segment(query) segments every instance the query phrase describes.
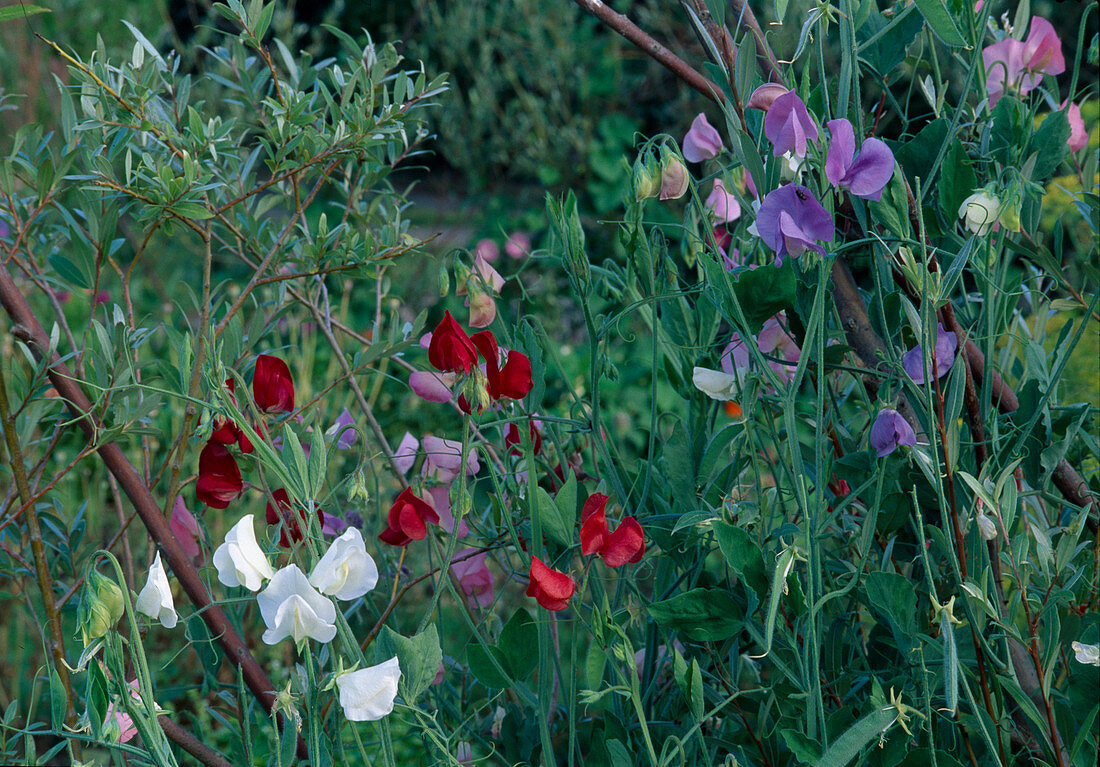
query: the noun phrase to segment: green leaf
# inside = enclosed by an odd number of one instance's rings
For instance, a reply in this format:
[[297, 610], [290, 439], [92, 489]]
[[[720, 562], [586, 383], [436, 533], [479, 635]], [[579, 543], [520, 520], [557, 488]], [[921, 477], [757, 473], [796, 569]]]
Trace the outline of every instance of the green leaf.
[[569, 472], [567, 479], [554, 498], [554, 502], [563, 518], [568, 521], [571, 528], [575, 522], [577, 510], [577, 487], [576, 476], [573, 472]]
[[1043, 121], [1032, 137], [1028, 151], [1036, 153], [1037, 157], [1031, 177], [1032, 181], [1040, 182], [1045, 180], [1060, 166], [1068, 151], [1068, 141], [1071, 131], [1066, 113], [1060, 111], [1049, 114]]
[[905, 59], [906, 50], [923, 27], [923, 18], [912, 5], [906, 6], [889, 21], [875, 8], [873, 2], [864, 2], [863, 5], [871, 8], [866, 20], [857, 32], [859, 55], [882, 76], [887, 75]]
[[505, 666], [515, 681], [520, 681], [528, 676], [538, 663], [538, 633], [536, 624], [528, 611], [523, 608], [518, 608], [501, 631], [498, 648], [506, 663]]
[[387, 657], [397, 656], [401, 670], [401, 684], [403, 688], [403, 696], [410, 705], [430, 685], [438, 672], [443, 657], [435, 624], [429, 624], [425, 629], [412, 637], [404, 637], [386, 625], [378, 638], [379, 655]]
[[935, 35], [944, 43], [949, 46], [965, 46], [967, 43], [943, 0], [915, 0], [916, 5]]
[[817, 763], [817, 767], [844, 767], [861, 752], [863, 748], [882, 735], [897, 719], [897, 711], [891, 707], [876, 710], [857, 721], [836, 739], [832, 743]]
[[787, 747], [802, 764], [815, 765], [821, 757], [822, 747], [818, 741], [809, 737], [800, 731], [792, 729], [782, 729], [779, 733]]
[[877, 571], [869, 574], [865, 581], [865, 588], [869, 604], [892, 624], [899, 644], [908, 643], [916, 630], [916, 621], [917, 597], [912, 583], [901, 574]]
[[565, 512], [556, 504], [554, 500], [541, 486], [537, 491], [535, 507], [535, 511], [539, 516], [542, 532], [551, 539], [562, 546], [567, 547], [573, 544], [575, 518], [572, 514], [567, 517]]
[[34, 5], [20, 4], [16, 4], [0, 8], [0, 22], [22, 19], [28, 16], [48, 12], [52, 12], [50, 9]]
[[1025, 124], [1026, 113], [1021, 101], [1010, 95], [1005, 95], [997, 103], [992, 112], [992, 123], [989, 146], [994, 159], [1006, 165], [1014, 164], [1025, 142], [1027, 126]]
[[665, 471], [665, 475], [673, 491], [674, 498], [684, 512], [695, 508], [695, 473], [691, 447], [686, 430], [681, 422], [677, 420], [663, 447], [661, 456]]
[[956, 221], [961, 203], [977, 188], [977, 178], [961, 142], [955, 138], [951, 143], [944, 157], [938, 189], [940, 207], [945, 219], [952, 224]]
[[875, 219], [883, 223], [892, 234], [901, 239], [911, 239], [912, 233], [908, 212], [908, 203], [903, 176], [895, 172], [893, 177], [884, 189], [880, 201], [870, 201], [870, 206]]
[[184, 218], [198, 220], [203, 220], [212, 218], [215, 214], [205, 206], [199, 203], [193, 202], [178, 202], [171, 206], [171, 210], [178, 215]]
[[74, 262], [59, 252], [53, 252], [47, 259], [60, 278], [77, 288], [88, 289], [92, 287], [92, 282], [88, 275]]
[[735, 602], [727, 591], [720, 589], [697, 588], [690, 591], [650, 605], [647, 609], [653, 619], [660, 625], [671, 629], [689, 639], [700, 641], [720, 641], [728, 638], [740, 631], [743, 624], [741, 607]]
[[746, 531], [723, 521], [714, 521], [712, 525], [722, 553], [731, 570], [747, 584], [756, 594], [759, 599], [763, 599], [768, 590], [768, 581], [762, 554], [760, 548]]
[[500, 649], [494, 646], [477, 643], [472, 643], [467, 646], [467, 663], [471, 671], [480, 682], [487, 687], [503, 689], [509, 687], [509, 681], [501, 670], [506, 668], [507, 661]]
[[741, 271], [733, 285], [733, 289], [745, 315], [749, 331], [754, 334], [760, 331], [765, 321], [780, 311], [794, 307], [796, 292], [796, 280], [794, 272], [793, 259], [786, 259], [782, 267], [769, 264], [755, 269]]
[[933, 181], [929, 176], [931, 165], [948, 136], [949, 122], [941, 118], [928, 123], [912, 138], [906, 141], [894, 154], [912, 185], [916, 177], [921, 177], [923, 187], [927, 188]]
[[50, 667], [50, 695], [51, 723], [54, 730], [60, 732], [65, 724], [65, 717], [68, 705], [68, 695], [56, 670]]

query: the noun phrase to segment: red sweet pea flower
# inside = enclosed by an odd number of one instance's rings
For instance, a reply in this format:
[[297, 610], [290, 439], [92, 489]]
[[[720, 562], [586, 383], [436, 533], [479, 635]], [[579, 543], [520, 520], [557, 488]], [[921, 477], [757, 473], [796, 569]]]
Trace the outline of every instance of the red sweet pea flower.
[[294, 387], [288, 365], [279, 358], [268, 355], [258, 355], [256, 362], [253, 384], [253, 396], [257, 407], [260, 411], [268, 413], [289, 412], [294, 410]]
[[[505, 435], [504, 442], [506, 448], [509, 448], [511, 453], [518, 456], [523, 454], [523, 451], [519, 428], [516, 423], [513, 422], [508, 424]], [[542, 447], [542, 440], [541, 433], [533, 420], [529, 426], [529, 430], [533, 454], [536, 456], [540, 454]]]
[[[238, 444], [243, 453], [248, 454], [252, 453], [254, 449], [251, 442], [235, 422], [218, 414], [215, 418], [215, 423], [222, 424], [211, 433], [210, 441], [225, 445]], [[230, 397], [235, 404], [235, 379], [229, 377], [224, 384], [230, 393]]]
[[566, 573], [554, 570], [548, 567], [536, 557], [532, 556], [529, 585], [526, 592], [527, 596], [535, 597], [539, 605], [548, 610], [559, 611], [565, 609], [576, 588], [574, 580]]
[[406, 488], [397, 497], [387, 516], [387, 528], [377, 537], [384, 542], [396, 546], [406, 546], [414, 540], [423, 540], [427, 534], [427, 523], [439, 524], [439, 515], [431, 505], [414, 494], [410, 488]]
[[467, 374], [477, 365], [478, 353], [470, 338], [449, 312], [445, 310], [445, 316], [433, 332], [428, 349], [429, 363], [442, 372], [451, 372]]
[[[266, 521], [269, 525], [278, 525], [281, 521], [279, 546], [290, 549], [291, 542], [298, 543], [303, 540], [303, 533], [300, 525], [306, 521], [305, 508], [298, 508], [296, 515], [292, 510], [289, 496], [285, 489], [274, 490], [273, 496], [278, 508], [269, 501], [266, 507], [265, 515]], [[325, 520], [324, 513], [317, 507], [316, 512], [319, 524], [323, 527]]]
[[243, 493], [243, 480], [237, 463], [224, 445], [211, 441], [204, 448], [200, 454], [198, 479], [196, 485], [196, 494], [199, 501], [213, 508], [223, 509]]
[[494, 401], [502, 398], [521, 399], [527, 395], [533, 387], [532, 371], [530, 361], [526, 355], [514, 350], [508, 352], [504, 366], [500, 368], [498, 344], [491, 331], [486, 330], [476, 334], [470, 339], [486, 361], [487, 391]]
[[614, 532], [610, 532], [606, 520], [605, 509], [608, 497], [601, 493], [595, 493], [587, 499], [582, 511], [582, 524], [580, 535], [583, 555], [599, 554], [608, 567], [619, 567], [627, 563], [639, 562], [645, 550], [644, 535], [641, 526], [634, 517], [625, 517]]

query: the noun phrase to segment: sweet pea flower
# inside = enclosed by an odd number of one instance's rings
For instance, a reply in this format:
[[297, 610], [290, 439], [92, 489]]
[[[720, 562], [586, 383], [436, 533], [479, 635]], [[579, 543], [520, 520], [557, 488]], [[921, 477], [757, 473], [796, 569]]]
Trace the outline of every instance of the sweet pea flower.
[[520, 352], [513, 350], [506, 352], [504, 365], [500, 365], [501, 352], [491, 331], [481, 331], [473, 336], [471, 340], [486, 361], [487, 392], [494, 401], [504, 398], [521, 399], [527, 395], [533, 387], [532, 370], [529, 358]]
[[739, 218], [741, 213], [740, 204], [734, 195], [727, 192], [721, 179], [715, 178], [712, 191], [706, 199], [704, 204], [706, 208], [713, 212], [716, 222], [721, 223], [731, 222]]
[[[946, 331], [941, 322], [938, 326], [935, 348], [935, 375], [937, 379], [943, 377], [953, 366], [958, 343], [956, 334], [950, 331]], [[923, 348], [919, 344], [902, 355], [902, 365], [908, 376], [917, 384], [924, 384], [928, 370]]]
[[429, 361], [431, 365], [441, 372], [469, 374], [477, 363], [478, 353], [470, 338], [455, 320], [449, 311], [445, 311], [444, 317], [433, 332], [428, 350]]
[[722, 139], [716, 129], [710, 125], [703, 113], [699, 113], [694, 120], [682, 143], [682, 150], [684, 158], [691, 162], [700, 162], [715, 157], [723, 147]]
[[352, 672], [342, 674], [336, 678], [340, 704], [348, 721], [378, 721], [392, 712], [401, 674], [398, 658], [394, 657], [385, 662]]
[[345, 601], [353, 600], [369, 592], [376, 586], [379, 576], [378, 569], [372, 557], [367, 553], [361, 533], [355, 527], [350, 527], [332, 543], [314, 568], [309, 578], [310, 584], [323, 594]]
[[756, 221], [756, 227], [760, 237], [776, 254], [778, 263], [787, 255], [797, 257], [810, 248], [824, 256], [826, 250], [818, 243], [832, 241], [834, 234], [834, 225], [832, 217], [815, 198], [807, 187], [795, 184], [787, 184], [767, 194], [761, 204]]
[[[116, 708], [114, 702], [110, 702], [104, 720], [105, 726], [113, 730], [117, 727], [117, 742], [126, 743], [132, 739], [138, 732], [136, 727], [133, 723], [132, 718], [124, 708]], [[139, 705], [143, 705], [138, 680], [134, 679], [128, 683], [130, 695]]]
[[332, 426], [325, 432], [325, 436], [329, 438], [335, 438], [337, 448], [343, 450], [349, 449], [353, 445], [357, 438], [357, 433], [354, 420], [347, 408], [343, 408], [341, 413], [334, 422]]
[[315, 590], [297, 565], [291, 564], [275, 573], [267, 587], [257, 595], [257, 604], [268, 630], [261, 636], [265, 644], [274, 645], [291, 636], [299, 644], [308, 637], [323, 643], [330, 642], [336, 635], [336, 610], [334, 604]]
[[1042, 74], [1058, 75], [1065, 71], [1065, 63], [1059, 38], [1050, 22], [1040, 17], [1032, 17], [1029, 35], [1024, 41], [1009, 38], [990, 45], [983, 49], [982, 55], [987, 77], [986, 85], [991, 108], [1011, 88], [1016, 88], [1021, 95], [1025, 95], [1039, 84]]
[[985, 187], [976, 191], [966, 198], [961, 205], [958, 212], [959, 217], [964, 221], [966, 228], [976, 235], [983, 236], [987, 234], [1000, 216], [1002, 206], [1001, 201], [992, 191], [990, 187]]
[[712, 399], [720, 401], [735, 401], [740, 395], [740, 381], [738, 377], [724, 372], [697, 366], [693, 368], [693, 385], [700, 391]]
[[[294, 514], [288, 493], [285, 489], [280, 488], [273, 492], [274, 505], [269, 501], [266, 506], [265, 513], [265, 519], [268, 525], [280, 525], [280, 538], [279, 545], [284, 548], [290, 548], [292, 543], [300, 543], [304, 537], [302, 526], [306, 521], [306, 509], [299, 507]], [[325, 522], [325, 516], [320, 508], [315, 506], [315, 511], [318, 521], [323, 529]]]
[[663, 158], [662, 164], [661, 181], [658, 197], [661, 201], [681, 198], [687, 191], [689, 180], [689, 176], [686, 168], [680, 160], [671, 152], [667, 152]]
[[532, 556], [529, 585], [525, 595], [534, 597], [540, 606], [551, 611], [560, 611], [565, 609], [576, 588], [576, 584], [569, 574], [549, 568], [538, 557]]
[[243, 586], [251, 591], [257, 591], [261, 586], [264, 579], [271, 578], [274, 574], [266, 555], [257, 543], [253, 526], [253, 515], [247, 514], [227, 533], [224, 543], [214, 551], [213, 562], [217, 570], [219, 582], [228, 587]]
[[505, 253], [510, 257], [514, 259], [519, 259], [527, 256], [531, 253], [532, 247], [530, 236], [523, 232], [515, 232], [509, 236], [505, 244]]
[[908, 422], [898, 411], [888, 408], [883, 408], [879, 413], [871, 428], [869, 438], [870, 444], [879, 457], [884, 457], [895, 451], [898, 447], [903, 445], [912, 446], [916, 444], [915, 432]]
[[[505, 447], [514, 455], [519, 456], [523, 455], [523, 449], [520, 430], [518, 426], [515, 422], [510, 422], [505, 432], [504, 441]], [[541, 453], [542, 447], [542, 437], [538, 422], [533, 419], [529, 425], [529, 434], [532, 445], [532, 451], [533, 455], [537, 456]]]
[[468, 325], [473, 328], [485, 328], [492, 324], [497, 315], [497, 306], [493, 295], [478, 288], [471, 288], [464, 304], [469, 308]]
[[[254, 448], [247, 436], [234, 421], [219, 414], [214, 417], [214, 428], [210, 437], [210, 441], [225, 445], [238, 444], [243, 453], [248, 454], [252, 452]], [[235, 379], [231, 377], [225, 380], [225, 385], [229, 392], [228, 397], [236, 405], [235, 390]]]
[[975, 521], [981, 538], [986, 541], [994, 540], [998, 537], [998, 533], [995, 521], [984, 513], [978, 513], [975, 517]]
[[613, 533], [609, 531], [605, 511], [608, 497], [601, 493], [595, 493], [587, 499], [582, 511], [582, 526], [580, 532], [582, 555], [599, 554], [607, 566], [614, 568], [640, 561], [645, 552], [644, 534], [641, 526], [634, 516], [624, 518]]
[[832, 137], [827, 154], [825, 170], [827, 179], [833, 186], [847, 190], [857, 197], [878, 201], [886, 185], [893, 176], [895, 162], [892, 152], [884, 142], [875, 138], [868, 138], [861, 144], [858, 159], [855, 155], [855, 139], [853, 125], [844, 118], [828, 121], [827, 126]]
[[449, 533], [453, 534], [460, 538], [467, 536], [470, 532], [465, 519], [459, 520], [456, 533], [455, 521], [449, 495], [449, 485], [438, 485], [427, 489], [427, 501], [435, 510], [439, 517], [439, 526]]
[[1075, 659], [1078, 663], [1095, 666], [1100, 666], [1100, 644], [1095, 644], [1087, 645], [1077, 641], [1072, 641], [1071, 648], [1075, 654]]
[[457, 552], [452, 559], [450, 570], [454, 575], [467, 601], [471, 608], [485, 608], [491, 606], [494, 600], [494, 578], [486, 564], [486, 552], [478, 553], [477, 549], [467, 548]]
[[170, 520], [170, 528], [173, 534], [179, 542], [184, 553], [192, 559], [198, 556], [201, 552], [198, 540], [204, 539], [204, 535], [196, 519], [187, 508], [182, 498], [178, 496], [173, 506], [173, 510]]
[[[462, 442], [449, 440], [429, 435], [424, 437], [422, 441], [426, 458], [423, 468], [423, 473], [425, 477], [433, 478], [445, 484], [449, 483], [457, 477], [463, 466], [462, 451]], [[476, 451], [471, 447], [466, 454], [465, 465], [465, 471], [468, 476], [473, 476], [480, 470], [480, 466]]]
[[[793, 378], [795, 367], [800, 358], [800, 349], [795, 340], [785, 328], [785, 311], [767, 319], [755, 339], [751, 339], [763, 355], [768, 358], [767, 363], [781, 380], [788, 382]], [[731, 341], [723, 350], [720, 360], [722, 369], [725, 374], [738, 377], [751, 368], [753, 363], [749, 350], [738, 333], [734, 332], [731, 336]]]
[[[1067, 144], [1072, 152], [1077, 152], [1087, 147], [1089, 142], [1089, 135], [1082, 116], [1080, 106], [1074, 102], [1068, 105], [1067, 117], [1071, 130], [1070, 136], [1067, 140]], [[1063, 102], [1062, 108], [1066, 108], [1066, 102]]]
[[289, 412], [294, 411], [294, 386], [288, 366], [281, 358], [262, 354], [257, 357], [253, 380], [253, 397], [257, 407], [262, 412], [268, 413]]
[[135, 610], [153, 619], [158, 620], [164, 628], [170, 629], [174, 628], [177, 622], [177, 615], [174, 606], [170, 585], [158, 551], [148, 573], [147, 582], [139, 594], [135, 604]]
[[468, 741], [461, 741], [456, 748], [456, 760], [463, 767], [470, 767], [473, 763], [472, 747]]
[[455, 384], [456, 377], [454, 373], [440, 373], [433, 371], [415, 371], [410, 374], [409, 385], [413, 392], [422, 399], [429, 402], [449, 402], [452, 396], [451, 387]]
[[406, 432], [399, 444], [394, 453], [395, 461], [400, 471], [404, 474], [408, 472], [411, 468], [416, 459], [419, 446], [419, 442], [410, 432]]
[[805, 104], [794, 90], [789, 90], [772, 101], [765, 118], [765, 135], [773, 145], [774, 156], [778, 157], [790, 151], [800, 158], [805, 157], [808, 141], [817, 141], [819, 136], [818, 128], [810, 116]]
[[761, 110], [766, 112], [777, 99], [790, 91], [785, 85], [770, 82], [757, 87], [750, 96], [745, 105], [746, 108], [752, 108]]
[[224, 509], [243, 493], [243, 482], [239, 467], [232, 455], [225, 446], [214, 442], [208, 442], [200, 453], [198, 478], [196, 484], [196, 496], [199, 501], [213, 508]]
[[405, 546], [415, 540], [423, 540], [427, 535], [427, 523], [439, 524], [439, 516], [432, 506], [414, 494], [411, 488], [406, 487], [398, 496], [387, 515], [387, 528], [377, 537], [384, 542], [396, 546]]
[[476, 243], [475, 248], [475, 256], [490, 262], [495, 261], [500, 257], [500, 249], [497, 243], [491, 239], [487, 238], [483, 238]]

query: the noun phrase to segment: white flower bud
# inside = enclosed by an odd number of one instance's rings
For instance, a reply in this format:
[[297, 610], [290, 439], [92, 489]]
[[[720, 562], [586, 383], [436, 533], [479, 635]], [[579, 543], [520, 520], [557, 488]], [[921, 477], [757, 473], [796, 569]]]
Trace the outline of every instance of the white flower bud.
[[139, 594], [135, 606], [137, 611], [155, 620], [159, 620], [163, 627], [170, 629], [174, 628], [177, 622], [177, 616], [168, 579], [161, 560], [160, 552], [157, 553], [149, 571], [147, 582]]

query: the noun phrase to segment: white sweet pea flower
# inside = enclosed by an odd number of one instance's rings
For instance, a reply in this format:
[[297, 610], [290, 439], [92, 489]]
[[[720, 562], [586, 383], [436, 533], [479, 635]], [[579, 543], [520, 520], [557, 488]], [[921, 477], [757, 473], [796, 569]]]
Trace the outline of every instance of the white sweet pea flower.
[[394, 657], [383, 663], [339, 676], [335, 681], [339, 692], [339, 700], [348, 721], [373, 721], [381, 719], [392, 712], [401, 674], [398, 658]]
[[158, 620], [165, 628], [170, 629], [174, 628], [178, 619], [175, 609], [168, 579], [161, 561], [160, 551], [157, 553], [149, 571], [147, 582], [139, 594], [135, 606], [137, 611], [153, 619]]
[[1100, 666], [1100, 644], [1087, 645], [1075, 641], [1070, 644], [1075, 654], [1076, 661], [1080, 663], [1095, 666]]
[[362, 535], [358, 529], [349, 526], [345, 532], [333, 542], [313, 570], [308, 582], [323, 594], [342, 600], [352, 600], [364, 595], [375, 587], [379, 576], [376, 564], [366, 550]]
[[266, 555], [257, 543], [253, 525], [253, 515], [249, 514], [244, 516], [227, 534], [224, 543], [214, 552], [213, 563], [217, 569], [219, 582], [229, 587], [243, 586], [251, 591], [257, 591], [262, 585], [263, 580], [275, 575]]
[[693, 367], [693, 383], [695, 387], [712, 399], [723, 401], [734, 401], [739, 397], [740, 387], [738, 376], [729, 374], [722, 371], [699, 367]]
[[268, 629], [261, 637], [266, 644], [273, 645], [288, 637], [292, 637], [297, 644], [309, 637], [323, 643], [331, 641], [336, 633], [336, 609], [332, 602], [314, 589], [297, 565], [291, 564], [276, 572], [267, 587], [257, 595], [257, 603]]
[[989, 232], [1001, 212], [1001, 200], [987, 188], [982, 188], [972, 194], [964, 200], [959, 209], [958, 214], [963, 221], [967, 229], [979, 236], [983, 236]]

